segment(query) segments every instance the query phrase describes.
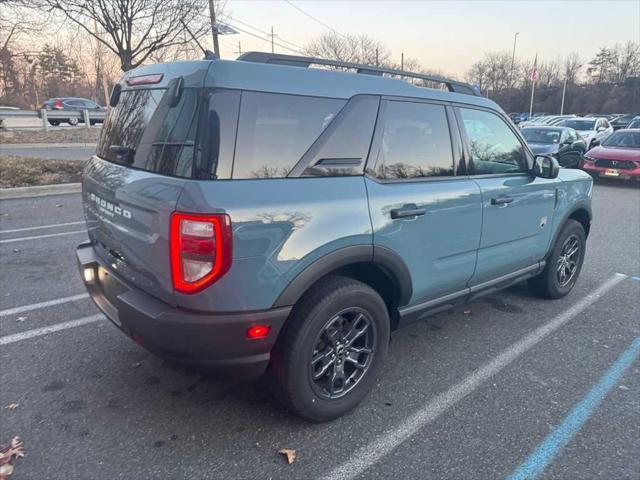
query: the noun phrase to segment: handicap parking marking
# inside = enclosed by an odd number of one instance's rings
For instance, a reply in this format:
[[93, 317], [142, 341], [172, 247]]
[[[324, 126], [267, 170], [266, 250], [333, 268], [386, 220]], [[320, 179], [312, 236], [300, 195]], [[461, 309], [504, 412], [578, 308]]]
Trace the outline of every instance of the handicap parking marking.
[[620, 380], [629, 367], [640, 357], [640, 337], [636, 337], [629, 347], [624, 351], [583, 399], [575, 406], [558, 427], [543, 440], [532, 454], [506, 479], [509, 480], [533, 480], [539, 477], [545, 469], [580, 430], [593, 414], [609, 392]]

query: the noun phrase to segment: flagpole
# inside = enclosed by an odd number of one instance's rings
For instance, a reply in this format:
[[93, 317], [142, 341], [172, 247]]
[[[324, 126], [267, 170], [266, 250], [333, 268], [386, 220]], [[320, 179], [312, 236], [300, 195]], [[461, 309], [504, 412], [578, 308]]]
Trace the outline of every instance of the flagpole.
[[532, 117], [532, 114], [534, 97], [535, 85], [536, 81], [534, 79], [532, 82], [532, 87], [530, 103], [529, 119], [533, 118]]
[[530, 104], [529, 119], [530, 120], [531, 120], [533, 111], [533, 105], [535, 88], [535, 84], [537, 80], [538, 76], [537, 65], [537, 52], [536, 55], [534, 62], [533, 68], [531, 73], [532, 87]]
[[567, 83], [567, 77], [565, 76], [562, 93], [562, 99], [561, 104], [560, 115], [563, 115], [564, 110], [565, 98]]

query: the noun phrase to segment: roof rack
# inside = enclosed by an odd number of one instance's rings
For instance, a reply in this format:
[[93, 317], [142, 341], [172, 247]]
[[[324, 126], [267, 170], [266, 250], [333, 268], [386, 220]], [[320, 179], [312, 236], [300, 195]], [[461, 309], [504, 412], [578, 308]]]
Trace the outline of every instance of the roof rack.
[[295, 66], [307, 68], [313, 65], [318, 65], [331, 66], [351, 69], [356, 70], [356, 73], [380, 76], [384, 74], [402, 77], [407, 77], [420, 79], [432, 82], [444, 84], [450, 92], [480, 96], [480, 92], [469, 84], [452, 80], [437, 76], [388, 68], [311, 57], [280, 54], [275, 54], [264, 52], [246, 52], [238, 57], [237, 60], [251, 62]]

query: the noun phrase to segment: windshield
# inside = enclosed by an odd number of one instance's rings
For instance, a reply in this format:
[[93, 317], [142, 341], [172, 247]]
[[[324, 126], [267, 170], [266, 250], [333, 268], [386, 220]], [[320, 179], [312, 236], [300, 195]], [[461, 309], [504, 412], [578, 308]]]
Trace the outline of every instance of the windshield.
[[109, 109], [97, 148], [97, 155], [106, 160], [127, 165], [136, 168], [166, 175], [185, 177], [191, 177], [192, 166], [195, 148], [195, 134], [197, 126], [197, 109], [200, 90], [185, 88], [176, 107], [169, 107], [166, 89], [151, 89], [123, 90], [117, 105]]
[[609, 136], [601, 145], [605, 147], [624, 148], [640, 148], [640, 132], [632, 132], [618, 131]]
[[630, 129], [633, 128], [640, 128], [640, 119], [635, 119], [629, 124], [628, 124], [626, 128]]
[[527, 142], [531, 143], [550, 144], [558, 144], [561, 136], [561, 130], [540, 129], [532, 128], [526, 128], [522, 130], [522, 134]]
[[593, 130], [595, 124], [595, 120], [585, 119], [569, 119], [571, 120], [566, 120], [562, 122], [562, 126], [568, 127], [580, 131]]

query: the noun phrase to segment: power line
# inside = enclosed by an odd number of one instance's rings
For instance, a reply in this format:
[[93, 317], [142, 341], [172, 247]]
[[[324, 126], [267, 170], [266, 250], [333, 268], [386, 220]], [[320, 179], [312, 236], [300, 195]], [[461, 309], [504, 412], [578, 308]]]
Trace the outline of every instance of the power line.
[[304, 15], [313, 20], [317, 23], [326, 28], [341, 36], [346, 38], [346, 36], [334, 28], [323, 22], [314, 16], [304, 10], [289, 0], [285, 0], [289, 5], [296, 9]]
[[[270, 37], [271, 33], [267, 31], [261, 29], [242, 21], [236, 18], [229, 16], [228, 19], [236, 23], [237, 23], [261, 33], [262, 34], [267, 37]], [[286, 40], [278, 35], [279, 40], [284, 43], [288, 44], [297, 49], [303, 50], [303, 47], [292, 42]]]
[[276, 42], [269, 38], [265, 38], [261, 36], [248, 31], [241, 28], [236, 25], [229, 25], [241, 32], [252, 36], [261, 40], [271, 42], [275, 45], [298, 54], [302, 54], [303, 53], [299, 50], [298, 50], [291, 48], [286, 45]]

